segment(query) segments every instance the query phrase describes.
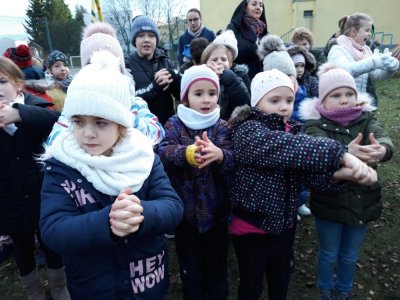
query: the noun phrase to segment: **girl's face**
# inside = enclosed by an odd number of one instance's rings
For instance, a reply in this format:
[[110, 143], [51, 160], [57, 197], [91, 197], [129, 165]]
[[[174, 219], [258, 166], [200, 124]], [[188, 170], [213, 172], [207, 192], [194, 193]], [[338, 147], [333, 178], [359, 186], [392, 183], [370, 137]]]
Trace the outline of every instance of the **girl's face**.
[[149, 60], [153, 58], [154, 52], [157, 44], [157, 40], [156, 35], [152, 32], [140, 32], [136, 37], [135, 43], [139, 57], [145, 58]]
[[283, 121], [286, 123], [290, 118], [292, 114], [294, 105], [294, 92], [289, 88], [285, 86], [281, 86], [274, 89], [265, 94], [257, 104], [256, 107], [267, 114], [271, 114], [275, 113], [283, 117]]
[[187, 14], [187, 19], [188, 25], [191, 31], [193, 32], [197, 32], [200, 28], [201, 24], [201, 20], [200, 16], [197, 12], [193, 11], [192, 11]]
[[220, 65], [224, 67], [224, 69], [230, 69], [231, 65], [227, 54], [225, 49], [221, 48], [216, 48], [211, 54], [208, 60], [207, 59], [207, 64], [211, 61], [215, 62], [218, 65]]
[[298, 79], [302, 78], [303, 74], [304, 76], [305, 67], [305, 63], [301, 62], [299, 62], [295, 64], [296, 71], [297, 77]]
[[361, 27], [358, 31], [353, 28], [350, 33], [350, 38], [351, 36], [354, 40], [356, 42], [360, 45], [362, 46], [366, 45], [366, 43], [370, 38], [371, 40], [372, 32], [372, 22], [368, 21], [364, 21], [362, 26]]
[[356, 102], [357, 100], [355, 91], [347, 87], [341, 87], [343, 88], [339, 88], [335, 89], [329, 93], [325, 99], [322, 104], [325, 109], [329, 111], [330, 110], [334, 110], [343, 108], [354, 107], [356, 106]]
[[264, 8], [264, 5], [262, 0], [249, 0], [246, 6], [245, 13], [250, 16], [255, 18], [256, 19], [260, 19], [261, 16]]
[[207, 114], [215, 110], [217, 106], [218, 97], [217, 93], [217, 89], [214, 84], [207, 80], [201, 80], [192, 84], [189, 89], [188, 96], [189, 107], [194, 110], [198, 112], [203, 114]]
[[299, 40], [294, 41], [294, 45], [295, 43], [296, 45], [304, 47], [307, 50], [305, 51], [310, 51], [311, 46], [307, 39], [304, 38]]
[[102, 155], [106, 156], [110, 156], [112, 152], [112, 148], [119, 139], [121, 131], [120, 127], [117, 123], [104, 119], [98, 117], [82, 115], [77, 115], [72, 118], [72, 132], [80, 147], [93, 156], [98, 156]]
[[10, 80], [5, 74], [1, 73], [0, 74], [0, 102], [1, 100], [5, 100], [8, 102], [6, 103], [13, 101], [17, 96], [22, 88], [23, 83], [21, 82], [15, 82]]
[[50, 70], [54, 77], [55, 78], [58, 80], [63, 80], [67, 78], [69, 74], [69, 67], [62, 61], [57, 61], [52, 65]]

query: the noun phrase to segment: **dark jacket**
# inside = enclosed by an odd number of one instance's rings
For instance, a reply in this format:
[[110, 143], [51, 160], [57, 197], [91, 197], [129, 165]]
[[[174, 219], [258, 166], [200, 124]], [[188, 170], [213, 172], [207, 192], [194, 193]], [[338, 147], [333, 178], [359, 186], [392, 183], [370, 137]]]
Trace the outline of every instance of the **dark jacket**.
[[[180, 91], [180, 82], [181, 76], [173, 63], [161, 49], [156, 48], [153, 58], [149, 60], [145, 58], [141, 58], [136, 52], [129, 56], [126, 61], [126, 67], [130, 70], [135, 82], [136, 96], [141, 97], [147, 102], [151, 112], [157, 116], [162, 125], [175, 113], [174, 106], [174, 97], [179, 99]], [[172, 74], [173, 81], [167, 90], [163, 91], [163, 87], [158, 86], [154, 79], [156, 72], [164, 68], [166, 69]]]
[[226, 69], [220, 76], [220, 80], [221, 91], [219, 99], [219, 104], [221, 108], [221, 118], [224, 120], [228, 120], [230, 117], [235, 107], [241, 106], [246, 104], [250, 105], [250, 93], [248, 89], [242, 79], [238, 76], [232, 70]]
[[1, 167], [0, 178], [0, 235], [6, 235], [27, 232], [31, 233], [37, 228], [39, 219], [40, 191], [42, 180], [42, 176], [40, 172], [40, 167], [35, 160], [35, 155], [40, 155], [43, 151], [42, 145], [61, 113], [47, 109], [53, 105], [43, 99], [28, 93], [24, 91], [25, 105], [19, 104], [14, 104], [13, 107], [18, 109], [21, 117], [22, 121], [15, 124], [18, 128], [14, 135], [10, 135], [0, 128], [0, 163]]
[[[267, 27], [264, 32], [258, 36], [244, 23], [243, 18], [247, 1], [243, 0], [237, 7], [234, 12], [232, 16], [231, 20], [226, 29], [231, 29], [235, 34], [238, 44], [238, 55], [234, 62], [246, 64], [249, 68], [249, 72], [248, 74], [251, 80], [259, 71], [260, 73], [263, 69], [262, 63], [257, 53], [258, 47], [257, 43], [262, 37], [268, 33]], [[260, 20], [267, 24], [265, 13], [265, 8], [262, 14]]]
[[344, 147], [329, 139], [315, 138], [302, 134], [298, 134], [300, 129], [299, 125], [289, 121], [292, 126], [291, 132], [285, 132], [285, 125], [280, 116], [276, 114], [267, 115], [258, 109], [245, 106], [234, 111], [231, 121], [232, 125], [232, 138], [236, 165], [230, 188], [230, 199], [234, 215], [255, 226], [272, 234], [281, 234], [294, 224], [299, 206], [300, 186], [302, 184], [312, 189], [322, 190], [329, 189], [336, 189], [341, 187], [332, 180], [332, 175], [339, 167], [340, 161], [345, 151]]
[[309, 51], [314, 57], [316, 62], [316, 66], [314, 70], [310, 73], [314, 76], [317, 76], [317, 73], [321, 65], [327, 62], [327, 56], [325, 55], [323, 50], [313, 48]]
[[[184, 34], [182, 34], [179, 38], [178, 49], [178, 53], [177, 55], [180, 66], [184, 63], [183, 58], [183, 53], [185, 45], [190, 47], [191, 42], [194, 38], [195, 37], [190, 34], [187, 29]], [[214, 40], [216, 36], [214, 32], [208, 28], [204, 27], [201, 33], [197, 38], [202, 37], [207, 39], [210, 43]]]
[[[212, 228], [223, 221], [226, 221], [229, 210], [228, 201], [228, 175], [233, 170], [234, 164], [232, 145], [227, 122], [220, 119], [216, 124], [203, 130], [192, 130], [185, 126], [176, 114], [169, 119], [165, 126], [166, 135], [164, 139], [158, 146], [157, 150], [169, 176], [172, 184], [184, 203], [185, 210], [183, 222], [198, 230], [201, 233], [205, 232]], [[224, 161], [220, 164], [215, 162], [203, 169], [195, 168], [188, 164], [186, 157], [186, 148], [195, 142], [195, 136], [201, 136], [203, 131], [207, 131], [209, 139], [224, 152]]]
[[[380, 217], [382, 209], [381, 198], [381, 185], [379, 182], [371, 186], [363, 186], [352, 182], [348, 182], [341, 191], [328, 193], [322, 192], [312, 192], [310, 199], [312, 213], [318, 218], [354, 226], [358, 226], [377, 219]], [[317, 99], [307, 99], [303, 105], [307, 105], [300, 110], [309, 116], [305, 126], [305, 132], [310, 135], [314, 136], [331, 138], [343, 145], [348, 145], [351, 141], [355, 139], [360, 132], [364, 135], [360, 145], [366, 145], [370, 144], [368, 136], [372, 131], [379, 143], [385, 146], [387, 150], [386, 154], [382, 161], [386, 161], [390, 159], [394, 152], [394, 147], [392, 142], [380, 124], [371, 112], [365, 111], [347, 127], [343, 127], [321, 116], [317, 111], [312, 109], [317, 103]], [[371, 166], [376, 168], [376, 165]]]
[[164, 233], [173, 231], [182, 218], [183, 208], [181, 201], [171, 186], [157, 155], [153, 164], [152, 171], [140, 190], [134, 194], [142, 201], [144, 221], [138, 231], [123, 238], [115, 236], [110, 230], [109, 215], [112, 203], [115, 199], [96, 190], [90, 182], [78, 171], [64, 164], [53, 158], [47, 161], [43, 168], [45, 174], [42, 191], [41, 218], [40, 224], [43, 241], [52, 249], [64, 256], [68, 287], [72, 299], [164, 299], [169, 281], [167, 250]]

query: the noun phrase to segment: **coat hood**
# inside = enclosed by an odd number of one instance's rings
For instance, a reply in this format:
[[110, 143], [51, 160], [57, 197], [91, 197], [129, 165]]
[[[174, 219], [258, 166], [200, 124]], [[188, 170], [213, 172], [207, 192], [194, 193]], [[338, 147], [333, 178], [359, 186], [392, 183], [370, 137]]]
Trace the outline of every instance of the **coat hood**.
[[230, 126], [235, 126], [240, 123], [244, 121], [250, 116], [252, 109], [249, 105], [244, 105], [242, 106], [236, 107], [233, 111], [229, 120], [229, 122], [228, 120]]
[[[322, 118], [321, 114], [317, 111], [317, 106], [320, 102], [319, 98], [315, 97], [316, 98], [310, 98], [304, 99], [301, 103], [299, 107], [299, 117], [304, 120], [318, 120]], [[359, 103], [364, 103], [362, 106], [362, 111], [368, 112], [372, 112], [377, 108], [371, 104], [374, 102], [373, 98], [366, 93], [359, 93], [358, 100]]]
[[46, 92], [46, 91], [51, 89], [54, 88], [55, 84], [54, 81], [53, 81], [49, 79], [41, 79], [39, 80], [25, 80], [24, 85], [27, 88], [29, 88], [37, 92], [42, 93]]
[[304, 56], [305, 60], [305, 70], [312, 72], [315, 70], [316, 66], [316, 61], [314, 56], [303, 47], [301, 46], [293, 45], [286, 49], [291, 57], [297, 54], [300, 54]]

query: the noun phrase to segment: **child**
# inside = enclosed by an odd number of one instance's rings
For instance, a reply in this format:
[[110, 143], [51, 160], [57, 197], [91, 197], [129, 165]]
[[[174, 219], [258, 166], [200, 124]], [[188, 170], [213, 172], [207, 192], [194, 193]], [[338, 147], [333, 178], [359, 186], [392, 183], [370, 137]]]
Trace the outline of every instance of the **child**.
[[393, 57], [391, 52], [380, 54], [378, 53], [373, 55], [370, 49], [366, 43], [371, 37], [371, 30], [373, 21], [371, 17], [362, 13], [356, 13], [350, 16], [344, 17], [342, 22], [338, 22], [341, 26], [341, 35], [336, 39], [337, 45], [333, 45], [328, 54], [328, 62], [333, 63], [345, 69], [354, 77], [358, 92], [365, 93], [369, 76], [374, 81], [386, 78], [393, 75], [399, 67], [399, 61]]
[[[382, 209], [380, 192], [381, 187], [378, 182], [371, 186], [363, 186], [356, 183], [349, 183], [341, 190], [337, 192], [312, 192], [310, 200], [312, 213], [316, 218], [316, 227], [319, 238], [319, 244], [317, 284], [320, 291], [319, 299], [333, 299], [332, 291], [334, 287], [338, 292], [338, 300], [350, 299], [356, 264], [361, 245], [367, 230], [367, 223], [380, 217]], [[332, 138], [341, 144], [348, 146], [349, 152], [376, 169], [378, 162], [387, 161], [393, 156], [394, 146], [382, 127], [371, 112], [370, 100], [367, 94], [358, 93], [354, 78], [345, 70], [328, 64], [321, 67], [319, 85], [320, 97], [306, 100], [300, 107], [300, 114], [307, 119], [305, 130], [307, 134]], [[336, 263], [336, 283], [333, 278]]]
[[142, 133], [132, 127], [132, 120], [130, 111], [131, 101], [128, 80], [120, 71], [118, 59], [107, 51], [101, 51], [94, 54], [90, 64], [82, 68], [74, 79], [69, 88], [63, 112], [73, 123], [71, 130], [61, 134], [47, 150], [42, 159], [47, 159], [44, 168], [45, 176], [42, 189], [41, 220], [41, 230], [43, 238], [51, 248], [63, 255], [65, 259], [68, 288], [72, 299], [133, 299], [137, 297], [141, 299], [164, 299], [168, 285], [168, 272], [167, 247], [163, 234], [168, 231], [174, 230], [182, 218], [183, 208], [182, 203], [171, 186], [158, 157], [154, 155], [151, 143]]
[[[23, 90], [24, 76], [19, 67], [8, 58], [0, 57], [0, 163], [1, 167], [0, 176], [0, 235], [8, 235], [13, 239], [14, 255], [15, 261], [18, 268], [21, 283], [24, 288], [29, 299], [46, 299], [41, 279], [38, 272], [35, 257], [35, 235], [39, 227], [40, 191], [43, 177], [40, 171], [40, 166], [35, 162], [34, 157], [43, 151], [42, 145], [60, 113], [48, 109], [52, 104]], [[69, 295], [66, 287], [64, 266], [62, 257], [49, 249], [42, 242], [38, 234], [39, 241], [45, 253], [47, 264], [47, 278], [53, 299], [61, 300], [69, 300]]]
[[293, 30], [291, 37], [291, 42], [296, 45], [304, 47], [305, 51], [313, 55], [315, 62], [315, 67], [311, 72], [312, 76], [316, 75], [317, 69], [318, 71], [319, 66], [325, 63], [327, 59], [323, 51], [318, 49], [313, 48], [314, 41], [313, 37], [313, 33], [308, 29], [304, 27], [298, 27]]
[[225, 45], [211, 43], [204, 51], [201, 58], [201, 63], [205, 64], [215, 72], [218, 76], [221, 89], [220, 97], [218, 102], [221, 108], [221, 119], [228, 120], [235, 107], [250, 103], [250, 94], [243, 80], [230, 69], [233, 62], [233, 57], [231, 53]]
[[51, 75], [51, 79], [53, 80], [61, 86], [62, 90], [66, 93], [70, 84], [72, 80], [72, 76], [70, 75], [69, 64], [69, 59], [67, 55], [60, 51], [54, 49], [48, 56], [47, 61], [47, 65], [48, 71]]
[[189, 62], [186, 62], [182, 64], [180, 68], [180, 72], [183, 74], [187, 69], [194, 65], [198, 65], [200, 64], [201, 56], [206, 47], [211, 43], [205, 38], [203, 37], [199, 37], [193, 39], [190, 44], [190, 54], [191, 58]]
[[171, 180], [173, 186], [182, 199], [185, 207], [184, 218], [175, 233], [176, 250], [180, 267], [180, 274], [183, 286], [183, 299], [227, 299], [228, 295], [227, 274], [227, 257], [228, 245], [227, 218], [229, 212], [227, 190], [227, 177], [233, 168], [233, 154], [227, 122], [220, 118], [220, 110], [217, 104], [220, 89], [217, 75], [210, 69], [204, 65], [190, 67], [183, 75], [181, 83], [181, 100], [183, 104], [178, 105], [177, 114], [169, 119], [165, 125], [166, 135], [165, 139], [159, 144], [158, 151]]
[[288, 76], [275, 69], [256, 74], [251, 85], [251, 108], [247, 106], [236, 109], [232, 115], [232, 136], [236, 166], [230, 186], [230, 198], [233, 209], [233, 215], [230, 231], [233, 235], [233, 242], [239, 265], [240, 279], [238, 299], [259, 299], [262, 293], [264, 273], [267, 275], [269, 299], [286, 299], [289, 277], [290, 255], [293, 243], [296, 214], [299, 203], [299, 190], [301, 183], [310, 188], [321, 190], [336, 189], [341, 186], [334, 180], [355, 180], [364, 184], [370, 184], [376, 181], [376, 172], [351, 154], [346, 153], [344, 147], [329, 139], [313, 138], [299, 133], [300, 127], [289, 119], [293, 110], [294, 94], [293, 84]]
[[[135, 97], [135, 85], [132, 77], [125, 67], [123, 50], [118, 40], [117, 40], [115, 31], [110, 24], [103, 22], [96, 22], [85, 27], [82, 34], [82, 39], [80, 47], [81, 66], [85, 66], [90, 63], [90, 58], [93, 53], [103, 50], [106, 50], [110, 52], [119, 59], [119, 65], [121, 73], [127, 76], [130, 82], [131, 102], [131, 108], [133, 127], [137, 129], [147, 136], [151, 140], [154, 146], [164, 138], [164, 130], [157, 117], [150, 112], [146, 101], [139, 97]], [[63, 113], [57, 122], [54, 126], [47, 143], [51, 143], [58, 135], [69, 127], [69, 122], [65, 117]]]

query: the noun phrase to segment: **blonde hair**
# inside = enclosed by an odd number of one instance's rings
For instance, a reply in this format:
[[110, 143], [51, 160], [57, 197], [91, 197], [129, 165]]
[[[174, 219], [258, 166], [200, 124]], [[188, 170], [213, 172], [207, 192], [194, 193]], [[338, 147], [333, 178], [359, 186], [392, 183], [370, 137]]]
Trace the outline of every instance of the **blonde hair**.
[[225, 45], [219, 44], [215, 44], [211, 43], [205, 48], [201, 56], [200, 63], [201, 64], [206, 64], [208, 60], [209, 60], [213, 52], [218, 49], [224, 49], [228, 59], [229, 63], [229, 65], [232, 65], [233, 61], [233, 56], [231, 52]]
[[351, 31], [353, 28], [357, 31], [363, 26], [365, 22], [373, 22], [372, 18], [368, 15], [363, 13], [354, 13], [353, 15], [347, 16], [342, 17], [339, 21], [340, 30], [340, 34], [343, 35], [349, 36]]
[[14, 87], [18, 88], [22, 88], [24, 80], [24, 76], [21, 70], [11, 59], [1, 56], [0, 59], [0, 73], [1, 73], [7, 77], [9, 81], [13, 83]]
[[301, 40], [306, 39], [310, 45], [311, 48], [313, 44], [313, 34], [311, 31], [304, 27], [299, 27], [294, 29], [292, 34], [291, 37], [291, 41], [294, 43], [296, 43], [296, 41], [300, 41]]

